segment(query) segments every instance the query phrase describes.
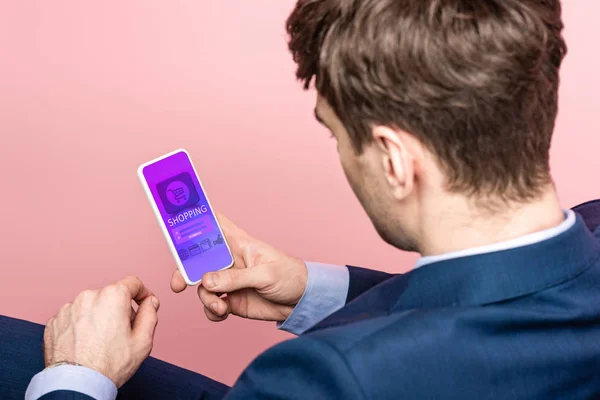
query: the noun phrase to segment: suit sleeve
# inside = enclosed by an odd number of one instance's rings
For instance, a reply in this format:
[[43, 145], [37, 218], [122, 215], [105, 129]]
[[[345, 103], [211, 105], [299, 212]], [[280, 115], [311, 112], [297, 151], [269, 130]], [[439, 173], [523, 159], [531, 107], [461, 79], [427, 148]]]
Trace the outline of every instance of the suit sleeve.
[[343, 356], [334, 348], [328, 344], [309, 336], [305, 336], [284, 342], [270, 349], [257, 358], [242, 374], [227, 396], [225, 400], [282, 399], [297, 400], [314, 399], [344, 399], [353, 400], [366, 398], [361, 388]]
[[348, 266], [349, 276], [349, 280], [348, 293], [346, 299], [346, 303], [348, 303], [366, 291], [390, 278], [395, 275], [383, 272], [374, 270], [351, 266]]

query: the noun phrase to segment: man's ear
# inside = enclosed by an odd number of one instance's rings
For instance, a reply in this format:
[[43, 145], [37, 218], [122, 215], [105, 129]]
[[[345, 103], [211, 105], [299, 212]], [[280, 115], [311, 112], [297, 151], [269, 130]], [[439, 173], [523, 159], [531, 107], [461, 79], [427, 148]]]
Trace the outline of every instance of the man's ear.
[[400, 200], [408, 196], [413, 189], [415, 178], [415, 170], [414, 159], [410, 148], [406, 142], [406, 136], [394, 129], [384, 126], [377, 126], [373, 128], [373, 135], [380, 157], [386, 181], [394, 197]]

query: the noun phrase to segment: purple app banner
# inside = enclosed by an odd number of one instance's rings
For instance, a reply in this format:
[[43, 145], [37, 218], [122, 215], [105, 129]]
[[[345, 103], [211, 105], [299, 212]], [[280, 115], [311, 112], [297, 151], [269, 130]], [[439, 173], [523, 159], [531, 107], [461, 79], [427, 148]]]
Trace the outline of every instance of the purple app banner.
[[222, 232], [218, 228], [215, 217], [202, 190], [190, 161], [186, 153], [181, 151], [143, 168], [143, 175], [150, 189], [151, 193], [185, 270], [190, 280], [194, 282], [199, 281], [206, 272], [216, 271], [229, 266], [232, 262], [232, 257], [225, 243]]

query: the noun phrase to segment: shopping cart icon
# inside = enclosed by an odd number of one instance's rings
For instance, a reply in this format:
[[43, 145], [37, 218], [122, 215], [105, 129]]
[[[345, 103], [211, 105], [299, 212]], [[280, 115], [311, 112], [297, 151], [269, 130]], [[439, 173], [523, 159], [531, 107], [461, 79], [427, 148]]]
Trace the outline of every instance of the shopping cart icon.
[[184, 172], [158, 183], [156, 187], [158, 194], [160, 197], [165, 210], [169, 214], [174, 214], [179, 212], [186, 208], [191, 207], [198, 203], [200, 199], [196, 186], [190, 174], [186, 172]]
[[[172, 196], [177, 204], [181, 204], [182, 201], [187, 201], [187, 197], [186, 190], [182, 187], [175, 187], [174, 189], [168, 188], [167, 191], [172, 193]], [[179, 183], [181, 182], [176, 182]]]

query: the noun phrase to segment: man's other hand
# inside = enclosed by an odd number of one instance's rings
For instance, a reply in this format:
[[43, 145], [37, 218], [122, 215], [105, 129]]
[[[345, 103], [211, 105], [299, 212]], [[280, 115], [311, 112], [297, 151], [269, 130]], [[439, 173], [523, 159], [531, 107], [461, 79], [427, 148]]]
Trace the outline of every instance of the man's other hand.
[[[300, 300], [305, 290], [308, 276], [306, 265], [302, 260], [289, 256], [267, 244], [250, 236], [225, 216], [216, 214], [234, 257], [234, 266], [228, 270], [205, 274], [198, 288], [198, 295], [204, 306], [205, 313], [211, 321], [222, 321], [232, 314], [245, 318], [274, 321], [284, 321], [290, 314], [295, 306]], [[181, 292], [186, 288], [186, 284], [179, 271], [175, 269], [171, 282], [171, 287], [174, 292]]]
[[[54, 317], [48, 321], [44, 334], [44, 354], [46, 367], [61, 362], [69, 362], [93, 369], [103, 374], [114, 382], [117, 388], [121, 387], [136, 371], [152, 350], [154, 333], [158, 320], [159, 301], [137, 277], [127, 277], [114, 284], [99, 290], [86, 290], [80, 293], [72, 303], [65, 304]], [[139, 305], [136, 312], [133, 307], [132, 300]]]

